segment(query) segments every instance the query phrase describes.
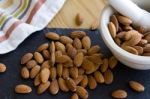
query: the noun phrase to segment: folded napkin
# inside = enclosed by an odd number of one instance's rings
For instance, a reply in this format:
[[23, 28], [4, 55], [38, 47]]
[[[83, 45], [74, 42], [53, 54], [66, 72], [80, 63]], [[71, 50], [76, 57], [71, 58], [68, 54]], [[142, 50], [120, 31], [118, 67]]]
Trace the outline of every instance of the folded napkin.
[[47, 26], [47, 25], [53, 18], [56, 15], [63, 5], [65, 1], [66, 0], [0, 0], [0, 54], [8, 53], [9, 52], [16, 49], [18, 45], [22, 42], [31, 34], [42, 29]]

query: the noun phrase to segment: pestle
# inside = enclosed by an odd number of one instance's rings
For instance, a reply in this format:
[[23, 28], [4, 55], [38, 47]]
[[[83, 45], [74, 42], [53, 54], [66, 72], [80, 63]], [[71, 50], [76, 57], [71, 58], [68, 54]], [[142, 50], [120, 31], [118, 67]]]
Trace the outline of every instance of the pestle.
[[134, 1], [128, 0], [108, 0], [109, 4], [120, 13], [125, 16], [129, 17], [129, 18], [134, 21], [132, 22], [138, 26], [141, 26], [148, 30], [150, 30], [150, 13], [147, 11], [143, 9], [142, 9], [133, 2]]

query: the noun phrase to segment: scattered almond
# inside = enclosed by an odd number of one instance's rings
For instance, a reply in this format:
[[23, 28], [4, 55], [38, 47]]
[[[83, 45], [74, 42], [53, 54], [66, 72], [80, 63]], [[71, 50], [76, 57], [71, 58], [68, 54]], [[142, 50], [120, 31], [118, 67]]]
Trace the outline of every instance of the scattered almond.
[[2, 63], [0, 63], [0, 73], [2, 73], [6, 71], [6, 65]]
[[118, 99], [123, 99], [124, 98], [125, 99], [127, 96], [127, 92], [125, 90], [119, 89], [112, 92], [112, 97]]
[[30, 86], [22, 84], [19, 85], [18, 84], [15, 88], [15, 92], [17, 93], [24, 94], [30, 93], [32, 90]]
[[95, 89], [97, 87], [97, 83], [94, 77], [90, 75], [88, 77], [88, 85], [90, 89]]
[[45, 37], [52, 40], [59, 40], [59, 38], [60, 38], [58, 34], [53, 32], [48, 32], [50, 33], [46, 33]]
[[145, 88], [142, 84], [136, 81], [129, 81], [129, 85], [131, 88], [132, 89], [137, 92], [144, 92]]
[[29, 78], [29, 69], [28, 71], [27, 67], [23, 67], [21, 70], [21, 74], [22, 78], [27, 79]]

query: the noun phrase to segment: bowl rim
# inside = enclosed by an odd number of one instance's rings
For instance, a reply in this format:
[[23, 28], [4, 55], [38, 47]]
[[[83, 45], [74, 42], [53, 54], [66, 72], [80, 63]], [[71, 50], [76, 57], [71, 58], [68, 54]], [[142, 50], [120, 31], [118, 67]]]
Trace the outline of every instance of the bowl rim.
[[144, 64], [150, 64], [150, 57], [148, 56], [141, 56], [130, 53], [124, 50], [116, 44], [111, 36], [109, 31], [108, 28], [108, 26], [104, 23], [106, 23], [105, 21], [106, 17], [105, 17], [108, 11], [116, 12], [117, 11], [110, 6], [108, 4], [103, 10], [100, 17], [100, 29], [101, 33], [99, 34], [101, 34], [104, 41], [107, 46], [111, 51], [113, 50], [119, 54], [119, 55], [124, 57], [124, 59], [128, 60], [126, 61], [131, 61], [135, 63]]

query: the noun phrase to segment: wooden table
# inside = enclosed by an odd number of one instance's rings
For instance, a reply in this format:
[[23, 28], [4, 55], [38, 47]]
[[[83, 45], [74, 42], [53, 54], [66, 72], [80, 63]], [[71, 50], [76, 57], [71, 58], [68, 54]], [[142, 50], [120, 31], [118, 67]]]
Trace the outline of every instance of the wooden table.
[[[107, 3], [107, 0], [66, 0], [66, 2], [62, 9], [61, 10], [49, 24], [48, 27], [53, 28], [90, 28], [91, 25], [93, 21], [97, 19], [98, 21], [102, 10]], [[75, 17], [77, 13], [81, 13], [84, 18], [84, 22], [81, 26], [77, 26], [75, 23]]]

